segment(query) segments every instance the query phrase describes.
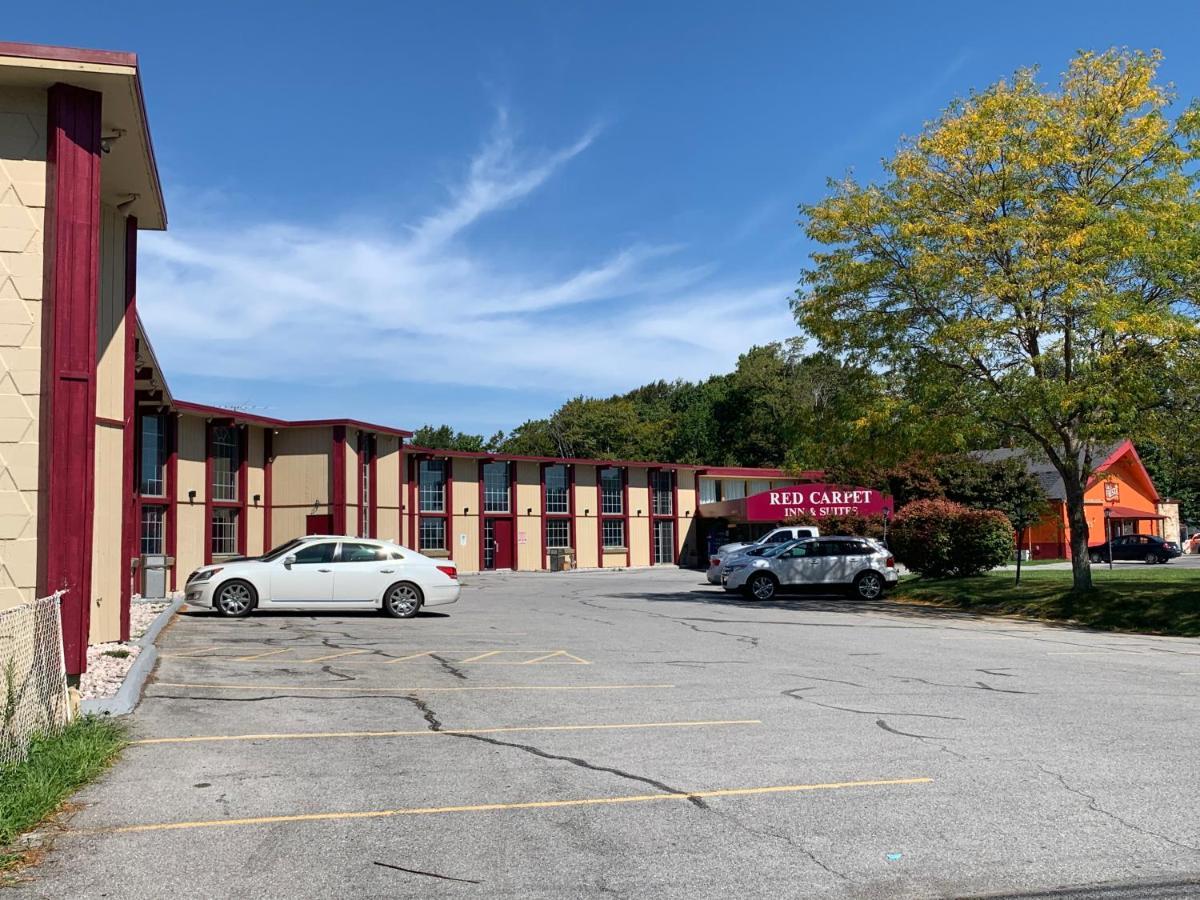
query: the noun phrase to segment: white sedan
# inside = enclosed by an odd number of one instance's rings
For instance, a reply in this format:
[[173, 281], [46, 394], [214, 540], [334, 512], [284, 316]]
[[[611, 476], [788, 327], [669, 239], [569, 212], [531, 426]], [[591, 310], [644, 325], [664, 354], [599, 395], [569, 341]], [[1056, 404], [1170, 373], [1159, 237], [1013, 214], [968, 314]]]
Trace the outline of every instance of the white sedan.
[[304, 610], [342, 610], [381, 609], [391, 617], [410, 618], [422, 607], [455, 603], [460, 591], [455, 564], [434, 560], [391, 542], [344, 536], [312, 536], [291, 540], [261, 557], [236, 560], [200, 567], [187, 580], [185, 602], [191, 606], [210, 607], [226, 617], [244, 617], [256, 608]]

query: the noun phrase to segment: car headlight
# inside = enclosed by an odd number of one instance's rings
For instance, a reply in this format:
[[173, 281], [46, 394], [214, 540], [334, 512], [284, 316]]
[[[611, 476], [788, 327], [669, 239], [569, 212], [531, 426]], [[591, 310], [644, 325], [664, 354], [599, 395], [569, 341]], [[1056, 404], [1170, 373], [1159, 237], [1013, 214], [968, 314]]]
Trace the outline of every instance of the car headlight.
[[218, 567], [206, 571], [194, 572], [188, 579], [188, 584], [196, 584], [209, 581], [213, 576], [221, 571], [223, 567]]

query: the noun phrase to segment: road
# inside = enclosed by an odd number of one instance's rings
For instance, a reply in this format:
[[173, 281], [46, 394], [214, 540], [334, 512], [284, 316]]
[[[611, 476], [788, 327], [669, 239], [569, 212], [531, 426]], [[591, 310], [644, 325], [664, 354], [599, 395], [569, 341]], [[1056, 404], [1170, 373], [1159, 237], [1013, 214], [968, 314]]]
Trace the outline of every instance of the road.
[[106, 777], [82, 792], [44, 859], [12, 893], [32, 897], [721, 897], [1180, 897], [1200, 894], [1200, 816], [1197, 812], [1200, 641], [1107, 634], [923, 608], [815, 597], [756, 604], [733, 601], [693, 572], [665, 569], [622, 572], [471, 576], [459, 604], [403, 622], [365, 615], [265, 614], [232, 622], [202, 612], [182, 616], [163, 634], [160, 666], [131, 722], [134, 742]]

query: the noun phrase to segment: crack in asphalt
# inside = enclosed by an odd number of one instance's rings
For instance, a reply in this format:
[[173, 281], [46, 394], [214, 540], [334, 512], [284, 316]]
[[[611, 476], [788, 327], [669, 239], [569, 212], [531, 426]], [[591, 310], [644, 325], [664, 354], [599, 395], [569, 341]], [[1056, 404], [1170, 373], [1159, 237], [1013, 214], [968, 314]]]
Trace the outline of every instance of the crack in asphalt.
[[796, 677], [830, 683], [842, 684], [861, 688], [865, 688], [864, 685], [854, 682], [808, 675], [798, 674], [794, 674], [793, 677]]
[[968, 685], [937, 682], [914, 676], [908, 676], [888, 675], [888, 677], [905, 682], [916, 682], [932, 686], [976, 690], [982, 690], [1012, 694], [1034, 695], [1038, 692], [1023, 691], [1012, 689], [1002, 689], [991, 686], [981, 681], [977, 681], [973, 685]]
[[[554, 754], [531, 745], [505, 741], [488, 736], [458, 732], [444, 732], [442, 723], [427, 702], [411, 695], [406, 695], [402, 698], [413, 704], [421, 713], [430, 731], [444, 734], [449, 737], [471, 740], [496, 746], [514, 749], [548, 760], [566, 762], [577, 767], [597, 772], [611, 774], [624, 779], [648, 785], [671, 794], [687, 794], [688, 792], [660, 781], [615, 768], [595, 764], [579, 757]], [[698, 808], [706, 810], [711, 809], [702, 798], [687, 796], [687, 801]]]
[[782, 691], [781, 694], [796, 700], [829, 709], [864, 715], [911, 717], [927, 718], [943, 720], [965, 721], [964, 717], [942, 715], [904, 712], [869, 710], [864, 710], [828, 704], [798, 696], [797, 693], [812, 688], [797, 688]]
[[1089, 809], [1116, 822], [1125, 828], [1144, 835], [1158, 839], [1177, 847], [1195, 852], [1200, 852], [1200, 847], [1182, 842], [1163, 834], [1134, 824], [1115, 813], [1101, 807], [1096, 797], [1084, 791], [1069, 784], [1061, 773], [1052, 770], [1040, 763], [1036, 763], [1037, 768], [1045, 774], [1055, 778], [1064, 789], [1087, 800]]
[[373, 865], [402, 872], [443, 880], [461, 883], [472, 884], [479, 884], [484, 883], [480, 880], [468, 879], [445, 875], [441, 874], [417, 869], [407, 868], [392, 864], [379, 861], [373, 861]]
[[358, 679], [356, 677], [334, 669], [332, 665], [326, 664], [321, 667], [321, 670], [327, 674], [332, 675], [344, 681], [354, 681]]
[[469, 676], [451, 662], [443, 657], [435, 654], [430, 654], [430, 658], [436, 660], [442, 669], [450, 674], [454, 677], [461, 680], [467, 680]]
[[339, 701], [357, 699], [378, 699], [380, 695], [345, 695], [337, 696], [290, 694], [276, 694], [248, 697], [209, 697], [189, 695], [146, 694], [147, 698], [173, 700], [183, 699], [198, 701], [231, 702], [250, 702], [269, 701], [287, 699], [305, 699], [325, 701]]
[[906, 732], [896, 729], [889, 725], [882, 719], [877, 719], [875, 724], [883, 730], [896, 735], [913, 738], [921, 742], [935, 747], [942, 752], [964, 761], [968, 760], [968, 756], [951, 749], [941, 742], [955, 739], [949, 738], [922, 735]]
[[[681, 624], [697, 633], [708, 634], [716, 634], [734, 638], [739, 642], [758, 649], [760, 637], [711, 629], [701, 628], [692, 623], [701, 622], [711, 624], [724, 624], [728, 622], [750, 624], [761, 624], [750, 620], [735, 620], [689, 617], [677, 617], [638, 608], [632, 610], [651, 617], [664, 619]], [[607, 611], [614, 611], [609, 607], [601, 606], [585, 599], [580, 599], [579, 604]]]
[[759, 828], [754, 828], [746, 824], [730, 813], [713, 810], [720, 818], [733, 824], [745, 831], [759, 837], [771, 837], [782, 841], [803, 854], [812, 862], [827, 873], [843, 881], [850, 881], [849, 876], [820, 859], [813, 851], [788, 835], [773, 830], [765, 827]]

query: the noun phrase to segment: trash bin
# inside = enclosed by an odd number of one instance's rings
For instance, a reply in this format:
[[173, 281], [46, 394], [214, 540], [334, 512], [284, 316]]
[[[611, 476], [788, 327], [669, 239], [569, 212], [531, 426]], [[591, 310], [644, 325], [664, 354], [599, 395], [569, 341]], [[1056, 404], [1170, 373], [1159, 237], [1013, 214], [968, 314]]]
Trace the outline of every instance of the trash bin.
[[147, 554], [141, 556], [141, 594], [144, 599], [164, 599], [166, 595], [168, 557], [161, 554]]
[[573, 548], [551, 548], [549, 551], [549, 567], [550, 571], [566, 571], [574, 568], [573, 552]]

